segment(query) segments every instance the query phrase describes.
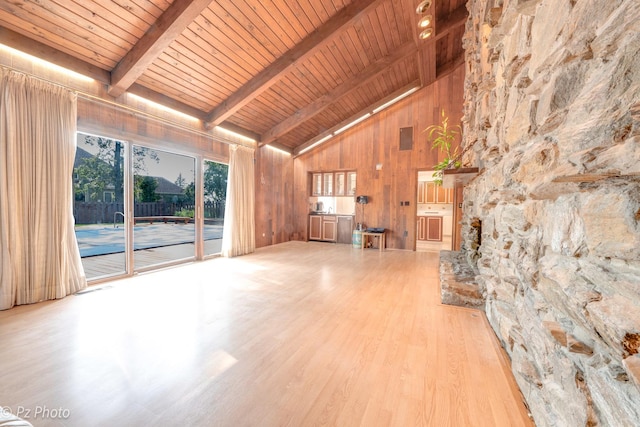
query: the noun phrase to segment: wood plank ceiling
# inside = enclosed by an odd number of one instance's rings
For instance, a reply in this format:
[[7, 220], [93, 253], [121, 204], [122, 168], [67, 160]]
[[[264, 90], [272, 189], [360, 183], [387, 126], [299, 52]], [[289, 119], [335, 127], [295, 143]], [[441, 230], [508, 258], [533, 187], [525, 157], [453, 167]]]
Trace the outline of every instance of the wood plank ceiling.
[[428, 85], [463, 61], [462, 38], [467, 13], [464, 0], [433, 0], [425, 13], [434, 16], [432, 37], [419, 39], [417, 0], [173, 0], [52, 0], [42, 1], [0, 0], [0, 43], [104, 81], [113, 97], [130, 92], [200, 118], [205, 129], [218, 125], [256, 137], [260, 144], [269, 144], [294, 153], [324, 134], [383, 103], [410, 87]]

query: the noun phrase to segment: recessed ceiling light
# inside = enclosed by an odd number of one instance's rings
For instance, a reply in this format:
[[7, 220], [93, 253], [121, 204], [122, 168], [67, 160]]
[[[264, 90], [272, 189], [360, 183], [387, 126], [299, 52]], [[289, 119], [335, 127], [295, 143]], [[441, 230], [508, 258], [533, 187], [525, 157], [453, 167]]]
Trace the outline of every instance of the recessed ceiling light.
[[432, 16], [430, 15], [426, 15], [420, 19], [418, 23], [419, 28], [425, 28], [430, 25], [432, 20]]
[[428, 28], [426, 29], [420, 33], [419, 38], [424, 40], [431, 36], [433, 31], [432, 28]]
[[417, 14], [422, 14], [426, 12], [431, 6], [431, 0], [424, 0], [417, 6], [416, 11]]

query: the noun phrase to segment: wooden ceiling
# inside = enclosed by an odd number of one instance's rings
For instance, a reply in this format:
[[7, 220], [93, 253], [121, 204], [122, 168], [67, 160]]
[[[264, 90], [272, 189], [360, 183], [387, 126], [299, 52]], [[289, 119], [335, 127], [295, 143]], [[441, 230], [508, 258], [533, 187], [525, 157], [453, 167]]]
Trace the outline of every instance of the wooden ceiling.
[[427, 13], [434, 16], [434, 34], [426, 40], [419, 39], [417, 0], [50, 0], [42, 1], [0, 0], [0, 43], [7, 45], [103, 81], [113, 97], [130, 92], [202, 119], [204, 128], [220, 125], [256, 137], [261, 145], [267, 143], [294, 153], [320, 136], [383, 103], [410, 87], [428, 85], [463, 61], [462, 37], [467, 13], [464, 0], [433, 0]]

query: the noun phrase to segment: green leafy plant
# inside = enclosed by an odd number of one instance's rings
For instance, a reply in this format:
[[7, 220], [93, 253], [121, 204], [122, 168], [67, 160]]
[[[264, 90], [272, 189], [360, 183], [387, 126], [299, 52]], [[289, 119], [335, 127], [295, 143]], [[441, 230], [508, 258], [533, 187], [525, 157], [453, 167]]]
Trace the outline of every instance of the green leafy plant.
[[432, 144], [432, 149], [437, 149], [445, 154], [445, 158], [434, 166], [435, 173], [433, 173], [434, 181], [437, 185], [442, 185], [443, 171], [447, 169], [458, 168], [462, 165], [460, 159], [461, 155], [457, 146], [453, 147], [457, 135], [461, 133], [461, 125], [449, 126], [448, 121], [448, 117], [442, 109], [441, 115], [442, 119], [440, 124], [432, 125], [424, 129], [427, 133], [429, 142]]
[[188, 217], [192, 218], [195, 216], [195, 212], [194, 209], [187, 209], [183, 208], [178, 211], [175, 212], [175, 216], [180, 217]]

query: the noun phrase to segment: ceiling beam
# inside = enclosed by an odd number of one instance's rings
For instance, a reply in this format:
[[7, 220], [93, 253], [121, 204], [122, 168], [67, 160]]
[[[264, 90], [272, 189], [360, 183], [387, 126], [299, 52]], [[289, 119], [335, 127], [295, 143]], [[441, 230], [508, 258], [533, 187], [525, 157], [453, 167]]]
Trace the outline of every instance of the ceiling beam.
[[108, 91], [110, 95], [117, 97], [126, 91], [146, 70], [151, 64], [187, 27], [211, 2], [211, 0], [181, 0], [173, 2], [116, 66], [111, 72], [111, 86]]
[[[134, 94], [148, 100], [181, 113], [194, 117], [202, 121], [206, 118], [206, 113], [200, 110], [160, 93], [137, 84], [134, 84], [128, 89], [128, 93]], [[258, 141], [260, 141], [260, 135], [244, 128], [228, 122], [223, 122], [220, 126], [228, 130]]]
[[415, 55], [416, 51], [416, 47], [413, 42], [409, 42], [394, 50], [392, 54], [377, 61], [360, 73], [327, 93], [321, 96], [311, 103], [297, 111], [292, 115], [269, 130], [262, 135], [261, 145], [270, 143], [306, 121], [319, 114], [336, 101], [361, 87], [366, 85], [396, 63], [411, 55]]
[[267, 90], [285, 74], [298, 64], [311, 56], [341, 34], [341, 31], [382, 2], [384, 0], [354, 0], [316, 30], [312, 32], [299, 43], [255, 76], [223, 102], [208, 114], [206, 126], [209, 127], [217, 125], [228, 118]]
[[168, 96], [145, 87], [136, 83], [134, 83], [129, 87], [128, 92], [160, 105], [201, 120], [204, 120], [206, 113], [200, 110], [188, 105]]
[[0, 26], [0, 43], [9, 47], [40, 59], [91, 78], [104, 84], [108, 84], [110, 80], [109, 72], [89, 63], [78, 59], [61, 51], [24, 36], [6, 28]]

